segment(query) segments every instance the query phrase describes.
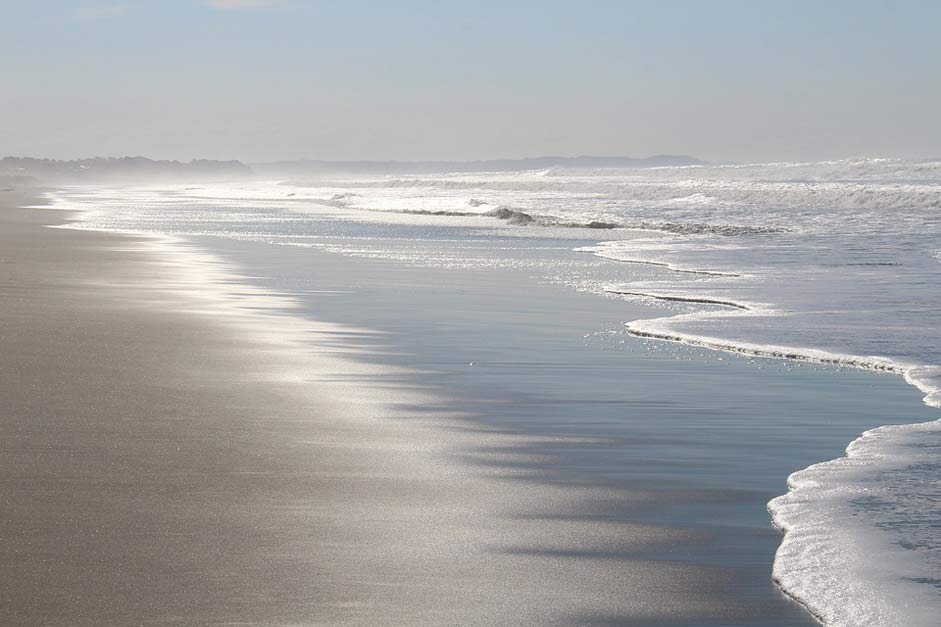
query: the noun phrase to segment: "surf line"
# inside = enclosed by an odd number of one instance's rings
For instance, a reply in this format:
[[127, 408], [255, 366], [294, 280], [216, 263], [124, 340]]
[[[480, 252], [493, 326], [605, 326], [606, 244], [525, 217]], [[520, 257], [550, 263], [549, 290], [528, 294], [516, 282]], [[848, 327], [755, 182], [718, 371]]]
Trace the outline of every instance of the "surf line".
[[596, 247], [590, 246], [591, 247], [576, 248], [572, 250], [576, 252], [589, 253], [607, 261], [622, 263], [646, 265], [662, 267], [678, 273], [701, 275], [707, 276], [737, 278], [748, 276], [743, 274], [710, 270], [705, 270], [679, 267], [667, 262], [638, 259], [612, 257], [597, 249]]
[[604, 288], [604, 292], [613, 294], [648, 298], [665, 301], [674, 302], [681, 302], [699, 304], [723, 306], [739, 310], [750, 311], [755, 311], [754, 307], [732, 301], [707, 298], [692, 297], [688, 297], [676, 295], [620, 290], [613, 288]]

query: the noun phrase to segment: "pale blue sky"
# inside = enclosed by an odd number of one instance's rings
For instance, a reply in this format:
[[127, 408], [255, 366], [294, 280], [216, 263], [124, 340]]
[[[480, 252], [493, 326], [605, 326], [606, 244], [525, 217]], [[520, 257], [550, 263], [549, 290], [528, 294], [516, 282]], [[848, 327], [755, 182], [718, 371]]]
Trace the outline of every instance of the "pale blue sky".
[[0, 154], [59, 157], [140, 154], [161, 158], [237, 158], [249, 161], [302, 158], [345, 159], [467, 159], [542, 155], [687, 153], [713, 160], [823, 159], [850, 156], [941, 157], [941, 2], [591, 1], [419, 2], [265, 0], [0, 0]]

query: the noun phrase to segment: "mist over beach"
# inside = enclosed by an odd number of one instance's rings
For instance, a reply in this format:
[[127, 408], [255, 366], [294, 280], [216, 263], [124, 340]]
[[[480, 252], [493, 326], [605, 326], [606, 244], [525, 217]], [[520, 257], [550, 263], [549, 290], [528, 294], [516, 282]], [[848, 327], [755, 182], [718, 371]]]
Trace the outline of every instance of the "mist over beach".
[[941, 145], [938, 7], [920, 2], [670, 3], [323, 3], [294, 0], [54, 1], [0, 7], [0, 46], [5, 62], [0, 125], [0, 625], [576, 625], [658, 627], [932, 627], [941, 613], [941, 420]]

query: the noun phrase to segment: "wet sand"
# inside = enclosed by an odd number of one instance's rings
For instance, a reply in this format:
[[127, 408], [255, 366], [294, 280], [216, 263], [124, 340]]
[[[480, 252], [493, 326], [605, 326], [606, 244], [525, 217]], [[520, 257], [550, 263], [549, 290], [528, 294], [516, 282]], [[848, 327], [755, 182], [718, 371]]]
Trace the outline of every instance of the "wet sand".
[[[169, 243], [127, 236], [42, 227], [68, 218], [60, 211], [15, 208], [26, 198], [7, 191], [0, 214], [0, 550], [0, 623], [22, 625], [266, 625], [719, 624], [743, 611], [719, 594], [732, 582], [727, 570], [669, 559], [630, 558], [698, 539], [695, 531], [591, 515], [585, 504], [640, 508], [652, 496], [641, 490], [528, 481], [539, 446], [552, 446], [552, 436], [525, 436], [462, 421], [462, 416], [433, 410], [442, 400], [399, 384], [409, 373], [371, 362], [357, 347], [371, 332], [335, 324], [320, 324], [292, 315], [293, 302], [234, 282], [210, 259], [174, 253]], [[460, 462], [472, 450], [475, 463]]]

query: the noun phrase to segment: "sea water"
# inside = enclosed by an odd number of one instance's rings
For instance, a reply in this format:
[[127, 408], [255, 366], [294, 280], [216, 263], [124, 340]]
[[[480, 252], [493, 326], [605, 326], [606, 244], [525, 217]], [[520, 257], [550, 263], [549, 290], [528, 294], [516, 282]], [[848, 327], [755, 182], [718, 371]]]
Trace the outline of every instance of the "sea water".
[[[555, 284], [597, 296], [651, 303], [650, 314], [625, 316], [627, 334], [742, 354], [865, 369], [899, 375], [920, 389], [928, 405], [938, 406], [941, 356], [941, 163], [867, 159], [850, 161], [587, 171], [556, 169], [529, 172], [386, 176], [339, 175], [314, 179], [68, 190], [64, 203], [85, 209], [83, 228], [219, 237], [253, 244], [321, 249], [353, 257], [387, 260], [443, 269], [521, 272], [537, 283]], [[828, 625], [930, 625], [941, 607], [941, 538], [939, 500], [938, 422], [873, 429], [849, 445], [846, 457], [816, 464], [789, 477], [789, 492], [768, 504], [774, 523], [787, 532], [774, 562], [774, 580]], [[906, 422], [898, 416], [886, 416], [886, 423]]]

